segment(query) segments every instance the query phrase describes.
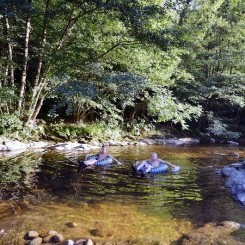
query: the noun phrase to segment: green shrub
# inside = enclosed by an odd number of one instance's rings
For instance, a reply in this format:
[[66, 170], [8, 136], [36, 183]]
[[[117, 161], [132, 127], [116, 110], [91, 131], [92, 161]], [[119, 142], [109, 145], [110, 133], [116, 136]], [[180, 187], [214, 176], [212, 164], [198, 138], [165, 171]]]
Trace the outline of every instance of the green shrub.
[[64, 123], [54, 124], [50, 125], [46, 130], [47, 134], [55, 136], [65, 140], [71, 140], [80, 139], [82, 138], [86, 140], [92, 140], [90, 139], [98, 140], [102, 141], [108, 139], [121, 139], [122, 135], [122, 131], [120, 127], [118, 125], [102, 122], [95, 122], [91, 124], [77, 123], [79, 124], [68, 124]]
[[144, 136], [152, 134], [156, 134], [156, 130], [155, 126], [151, 123], [147, 123], [146, 121], [142, 119], [143, 120], [138, 121], [134, 121], [126, 125], [127, 132], [132, 136]]
[[0, 115], [0, 135], [10, 135], [16, 132], [16, 131], [20, 131], [23, 127], [23, 123], [16, 114], [2, 113], [4, 114]]
[[234, 131], [231, 130], [232, 126], [232, 124], [229, 124], [224, 122], [219, 118], [213, 116], [213, 113], [209, 113], [208, 116], [209, 122], [209, 126], [206, 130], [205, 134], [203, 135], [207, 136], [216, 137], [222, 139], [236, 139], [240, 137], [241, 135], [241, 133]]
[[27, 140], [31, 139], [32, 140], [38, 140], [43, 136], [45, 132], [44, 125], [43, 121], [42, 121], [37, 124], [35, 124], [25, 125], [19, 118], [16, 114], [11, 114], [5, 113], [1, 115], [0, 116], [0, 135], [3, 135], [7, 137], [14, 138], [20, 140]]

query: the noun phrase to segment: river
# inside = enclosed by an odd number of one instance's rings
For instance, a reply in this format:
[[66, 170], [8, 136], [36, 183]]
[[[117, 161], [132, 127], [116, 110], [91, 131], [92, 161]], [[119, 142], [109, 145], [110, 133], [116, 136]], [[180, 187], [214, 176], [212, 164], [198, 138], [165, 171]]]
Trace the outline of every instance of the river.
[[[229, 220], [245, 224], [245, 208], [233, 200], [229, 192], [224, 185], [224, 180], [215, 172], [222, 167], [239, 160], [228, 155], [233, 151], [240, 155], [240, 160], [245, 158], [244, 147], [232, 147], [216, 145], [177, 146], [137, 146], [109, 147], [107, 151], [124, 163], [120, 165], [115, 164], [105, 167], [92, 167], [84, 169], [77, 174], [77, 160], [85, 157], [85, 153], [72, 152], [60, 153], [53, 151], [24, 153], [14, 157], [1, 157], [0, 162], [0, 229], [5, 229], [7, 234], [1, 244], [8, 244], [6, 239], [12, 240], [12, 244], [20, 244], [24, 233], [30, 229], [42, 232], [53, 229], [63, 233], [65, 237], [75, 239], [83, 237], [92, 239], [99, 242], [109, 241], [113, 242], [130, 240], [138, 244], [170, 244], [178, 239], [184, 234], [208, 222], [213, 222]], [[171, 162], [181, 167], [181, 171], [177, 174], [160, 174], [143, 177], [132, 174], [131, 164], [138, 160], [149, 158], [151, 152], [157, 152], [160, 158]], [[76, 222], [79, 226], [72, 228], [67, 226], [67, 222]], [[237, 232], [236, 237], [240, 240], [245, 241], [244, 235]]]

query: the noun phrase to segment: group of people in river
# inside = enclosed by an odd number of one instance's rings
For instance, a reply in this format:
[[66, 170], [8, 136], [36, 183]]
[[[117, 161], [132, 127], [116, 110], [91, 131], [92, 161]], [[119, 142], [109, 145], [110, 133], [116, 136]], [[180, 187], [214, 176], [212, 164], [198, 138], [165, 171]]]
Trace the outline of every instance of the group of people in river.
[[[150, 158], [139, 162], [136, 162], [136, 164], [132, 166], [135, 172], [136, 171], [137, 172], [143, 170], [141, 173], [145, 175], [149, 172], [154, 168], [158, 167], [162, 161], [165, 165], [166, 164], [172, 168], [172, 172], [178, 172], [180, 168], [180, 167], [173, 164], [169, 162], [163, 160], [159, 158], [156, 152], [152, 152]], [[79, 167], [78, 171], [79, 173], [81, 169], [95, 164], [99, 161], [104, 161], [102, 160], [110, 159], [114, 160], [114, 161], [119, 164], [123, 164], [121, 162], [117, 160], [117, 159], [107, 152], [107, 147], [108, 146], [102, 145], [101, 150], [98, 154], [92, 156], [94, 157], [87, 159], [84, 160], [86, 161], [79, 161]]]

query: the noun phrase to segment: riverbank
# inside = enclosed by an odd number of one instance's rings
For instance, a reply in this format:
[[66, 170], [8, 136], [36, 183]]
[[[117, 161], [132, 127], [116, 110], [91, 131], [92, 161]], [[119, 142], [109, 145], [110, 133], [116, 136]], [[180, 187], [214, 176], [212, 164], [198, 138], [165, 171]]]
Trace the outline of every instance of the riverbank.
[[[14, 139], [10, 139], [5, 137], [0, 137], [0, 152], [2, 156], [10, 155], [14, 155], [24, 151], [31, 150], [46, 150], [69, 151], [88, 151], [100, 148], [102, 143], [97, 141], [90, 141], [86, 143], [82, 143], [75, 141], [62, 142], [44, 141], [36, 141], [22, 142], [18, 140]], [[139, 145], [170, 145], [177, 146], [196, 145], [204, 142], [201, 139], [188, 137], [180, 138], [175, 137], [169, 138], [162, 137], [158, 136], [144, 138], [137, 140], [134, 139], [125, 141], [107, 140], [103, 142], [106, 146], [116, 146]], [[220, 143], [232, 146], [238, 146], [240, 143], [233, 141], [224, 141]], [[215, 140], [210, 139], [210, 143], [215, 143]]]

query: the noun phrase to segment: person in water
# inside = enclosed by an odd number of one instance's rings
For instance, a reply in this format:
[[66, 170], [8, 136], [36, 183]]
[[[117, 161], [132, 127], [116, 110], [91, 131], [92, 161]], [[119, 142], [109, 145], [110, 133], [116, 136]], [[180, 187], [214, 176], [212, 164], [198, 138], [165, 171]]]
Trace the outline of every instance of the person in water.
[[102, 145], [101, 150], [96, 156], [96, 157], [83, 161], [79, 161], [79, 165], [80, 169], [79, 170], [86, 167], [94, 164], [98, 161], [103, 160], [107, 158], [111, 158], [116, 162], [119, 164], [121, 164], [121, 162], [119, 161], [107, 152], [107, 147], [104, 145]]
[[146, 168], [143, 173], [146, 174], [153, 168], [158, 167], [161, 161], [165, 163], [171, 167], [172, 167], [172, 172], [176, 172], [181, 168], [177, 166], [172, 164], [171, 163], [158, 158], [157, 153], [153, 152], [151, 154], [151, 158], [146, 160], [140, 161], [142, 162], [138, 162], [136, 166], [134, 166], [135, 170], [138, 171], [142, 169], [143, 167], [147, 167]]

